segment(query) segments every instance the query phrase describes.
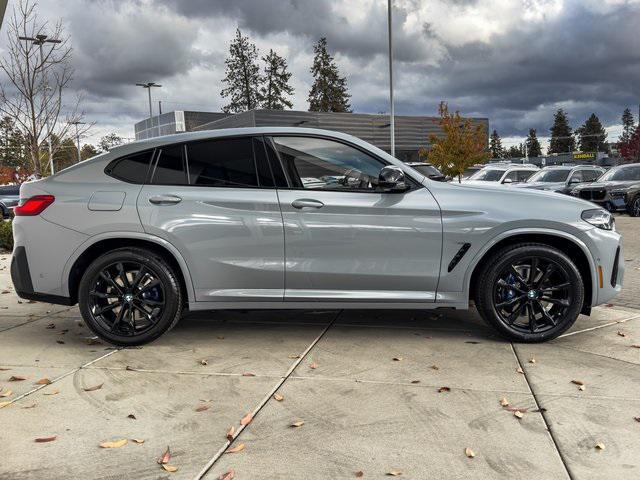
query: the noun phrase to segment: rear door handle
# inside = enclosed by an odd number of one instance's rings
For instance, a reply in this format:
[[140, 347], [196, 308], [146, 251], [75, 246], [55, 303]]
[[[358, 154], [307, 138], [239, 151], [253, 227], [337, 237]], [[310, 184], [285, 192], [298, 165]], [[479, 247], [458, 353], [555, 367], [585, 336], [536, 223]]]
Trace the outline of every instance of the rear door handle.
[[149, 202], [156, 205], [174, 205], [179, 203], [183, 200], [179, 197], [174, 195], [158, 195], [149, 198]]
[[323, 207], [324, 203], [320, 201], [312, 199], [297, 199], [292, 202], [292, 206], [297, 209], [312, 208], [318, 209]]

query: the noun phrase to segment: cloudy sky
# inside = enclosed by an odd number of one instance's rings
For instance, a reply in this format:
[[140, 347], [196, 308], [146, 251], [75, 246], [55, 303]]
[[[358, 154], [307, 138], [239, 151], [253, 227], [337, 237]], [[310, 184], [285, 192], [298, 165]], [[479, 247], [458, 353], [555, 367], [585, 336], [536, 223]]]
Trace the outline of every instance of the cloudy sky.
[[[488, 117], [491, 125], [510, 143], [520, 141], [530, 128], [537, 128], [541, 138], [547, 136], [554, 110], [565, 108], [575, 128], [593, 111], [601, 118], [614, 140], [619, 134], [619, 118], [624, 108], [631, 107], [636, 117], [640, 100], [640, 0], [394, 0], [396, 107], [399, 114], [434, 114], [441, 99], [464, 114]], [[325, 35], [343, 74], [347, 77], [354, 111], [373, 113], [388, 111], [386, 0], [63, 0], [39, 0], [39, 16], [52, 22], [62, 19], [74, 49], [73, 61], [76, 71], [73, 89], [84, 94], [87, 120], [97, 122], [89, 142], [112, 130], [126, 137], [133, 137], [133, 124], [147, 115], [146, 93], [134, 83], [154, 81], [164, 85], [153, 92], [156, 100], [163, 100], [163, 110], [218, 110], [225, 104], [220, 94], [228, 46], [237, 26], [254, 40], [262, 54], [272, 48], [288, 59], [295, 89], [294, 108], [304, 110], [311, 81], [312, 44]]]

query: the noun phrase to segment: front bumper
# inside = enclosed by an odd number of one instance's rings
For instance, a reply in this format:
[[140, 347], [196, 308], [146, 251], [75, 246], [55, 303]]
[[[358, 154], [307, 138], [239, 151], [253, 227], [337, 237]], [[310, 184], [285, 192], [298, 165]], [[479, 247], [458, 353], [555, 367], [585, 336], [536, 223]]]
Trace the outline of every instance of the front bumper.
[[593, 228], [586, 232], [595, 248], [592, 252], [596, 272], [594, 272], [596, 281], [594, 287], [596, 288], [595, 295], [592, 296], [592, 306], [607, 303], [622, 291], [625, 269], [622, 241], [619, 234], [614, 231], [609, 231]]
[[572, 190], [571, 195], [591, 202], [610, 211], [618, 211], [626, 209], [626, 203], [624, 193], [617, 194], [613, 194], [609, 191], [605, 189], [596, 189], [594, 190], [584, 189]]

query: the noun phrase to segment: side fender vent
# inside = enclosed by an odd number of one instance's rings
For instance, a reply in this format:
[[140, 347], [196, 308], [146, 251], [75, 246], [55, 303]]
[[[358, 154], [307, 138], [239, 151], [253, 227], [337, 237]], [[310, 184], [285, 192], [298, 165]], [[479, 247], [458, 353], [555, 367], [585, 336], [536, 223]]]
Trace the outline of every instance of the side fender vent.
[[450, 262], [448, 266], [448, 272], [451, 272], [457, 265], [463, 257], [467, 252], [471, 246], [471, 244], [469, 243], [464, 243], [455, 255]]

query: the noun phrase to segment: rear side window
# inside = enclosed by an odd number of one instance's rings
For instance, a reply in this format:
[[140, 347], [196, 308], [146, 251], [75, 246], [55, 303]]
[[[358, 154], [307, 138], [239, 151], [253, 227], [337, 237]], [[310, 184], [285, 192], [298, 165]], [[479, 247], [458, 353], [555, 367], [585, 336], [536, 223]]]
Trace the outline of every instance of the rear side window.
[[586, 181], [595, 181], [602, 173], [602, 171], [598, 170], [583, 170], [583, 179]]
[[130, 155], [116, 160], [110, 163], [104, 172], [113, 177], [130, 183], [141, 184], [145, 183], [153, 151], [147, 151]]
[[163, 147], [159, 152], [157, 161], [153, 170], [151, 181], [152, 184], [169, 185], [183, 185], [187, 184], [187, 177], [183, 153], [184, 149], [182, 145], [176, 145]]
[[225, 187], [259, 187], [258, 179], [252, 145], [251, 137], [241, 138], [214, 140], [192, 143], [187, 145], [187, 151], [189, 184], [200, 186]]

